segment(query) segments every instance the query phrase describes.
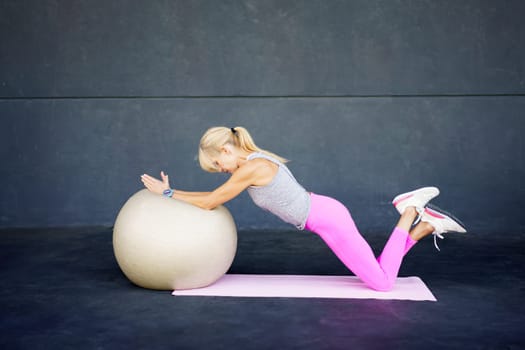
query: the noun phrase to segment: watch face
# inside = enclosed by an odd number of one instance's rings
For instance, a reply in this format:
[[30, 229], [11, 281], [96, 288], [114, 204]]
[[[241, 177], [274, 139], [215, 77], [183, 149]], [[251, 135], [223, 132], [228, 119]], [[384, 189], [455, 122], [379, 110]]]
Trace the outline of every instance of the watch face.
[[171, 190], [169, 189], [165, 190], [163, 192], [164, 195], [167, 195], [171, 193]]

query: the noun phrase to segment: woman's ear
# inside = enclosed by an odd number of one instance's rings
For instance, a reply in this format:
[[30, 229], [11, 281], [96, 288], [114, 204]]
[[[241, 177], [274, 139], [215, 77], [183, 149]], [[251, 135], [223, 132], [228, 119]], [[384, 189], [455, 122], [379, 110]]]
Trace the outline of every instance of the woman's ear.
[[232, 145], [228, 144], [226, 144], [221, 147], [221, 153], [228, 155], [230, 155], [234, 152], [233, 151]]

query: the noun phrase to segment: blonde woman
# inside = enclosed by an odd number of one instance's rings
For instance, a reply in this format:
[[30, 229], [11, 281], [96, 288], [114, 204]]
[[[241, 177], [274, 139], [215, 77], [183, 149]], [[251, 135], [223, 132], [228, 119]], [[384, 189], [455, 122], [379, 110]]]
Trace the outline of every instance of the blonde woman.
[[162, 172], [160, 180], [145, 174], [140, 178], [147, 189], [155, 193], [187, 202], [199, 207], [210, 210], [232, 199], [246, 189], [256, 205], [272, 213], [301, 230], [306, 229], [318, 234], [343, 263], [370, 288], [380, 291], [390, 291], [393, 287], [404, 255], [421, 239], [431, 234], [435, 237], [443, 238], [442, 233], [453, 231], [458, 232], [467, 232], [458, 220], [439, 210], [428, 207], [427, 203], [440, 193], [436, 187], [425, 187], [396, 196], [392, 202], [401, 215], [399, 220], [380, 256], [376, 259], [371, 248], [359, 232], [347, 208], [335, 199], [306, 191], [294, 177], [286, 165], [286, 160], [280, 156], [259, 148], [245, 128], [214, 127], [207, 130], [201, 139], [199, 147], [199, 161], [202, 168], [209, 172], [225, 172], [231, 174], [230, 178], [223, 184], [211, 192], [187, 192], [170, 188], [168, 175]]

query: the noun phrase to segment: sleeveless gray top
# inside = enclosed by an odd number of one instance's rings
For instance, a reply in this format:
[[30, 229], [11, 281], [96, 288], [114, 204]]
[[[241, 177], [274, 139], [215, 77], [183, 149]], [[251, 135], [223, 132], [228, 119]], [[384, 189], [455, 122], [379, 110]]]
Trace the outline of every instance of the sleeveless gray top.
[[250, 196], [256, 205], [274, 214], [286, 222], [296, 226], [298, 229], [303, 230], [310, 210], [310, 195], [297, 181], [285, 164], [274, 158], [259, 152], [250, 154], [247, 158], [249, 160], [260, 158], [266, 159], [278, 165], [278, 171], [270, 183], [264, 186], [250, 186], [247, 190]]

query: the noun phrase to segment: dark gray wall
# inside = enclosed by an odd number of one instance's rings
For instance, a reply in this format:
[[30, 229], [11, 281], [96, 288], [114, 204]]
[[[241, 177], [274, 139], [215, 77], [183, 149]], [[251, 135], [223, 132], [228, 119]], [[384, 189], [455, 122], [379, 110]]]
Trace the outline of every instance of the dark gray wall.
[[[443, 190], [436, 202], [461, 217], [472, 231], [483, 233], [498, 231], [521, 232], [525, 227], [522, 211], [525, 207], [525, 148], [523, 139], [525, 108], [525, 2], [519, 1], [73, 1], [4, 1], [0, 3], [0, 96], [2, 185], [0, 189], [0, 227], [31, 226], [111, 225], [124, 201], [141, 187], [139, 174], [168, 171], [174, 187], [191, 190], [208, 190], [226, 180], [226, 176], [201, 172], [195, 159], [198, 140], [207, 127], [216, 125], [247, 126], [259, 144], [292, 160], [289, 167], [309, 190], [335, 196], [350, 207], [359, 226], [365, 231], [390, 229], [397, 215], [389, 202], [398, 192], [433, 183]], [[240, 228], [290, 228], [253, 205], [245, 194], [228, 204]]]

